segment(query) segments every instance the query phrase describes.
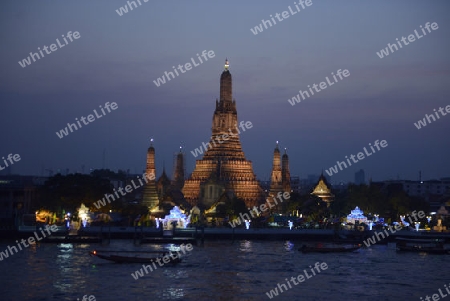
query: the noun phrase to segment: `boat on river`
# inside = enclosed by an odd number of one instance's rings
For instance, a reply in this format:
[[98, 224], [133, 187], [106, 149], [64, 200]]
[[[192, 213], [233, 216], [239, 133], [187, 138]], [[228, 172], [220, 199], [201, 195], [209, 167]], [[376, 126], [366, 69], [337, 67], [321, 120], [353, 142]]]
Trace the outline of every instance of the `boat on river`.
[[325, 246], [321, 244], [319, 244], [315, 246], [311, 246], [303, 245], [303, 246], [299, 248], [299, 251], [306, 253], [316, 252], [321, 253], [336, 253], [349, 252], [353, 252], [361, 248], [361, 244], [345, 246], [344, 245], [332, 246]]
[[396, 245], [397, 251], [420, 252], [424, 252], [432, 254], [450, 254], [450, 249], [445, 249], [445, 240], [441, 239], [431, 239], [433, 238], [425, 239], [416, 239], [402, 238], [398, 237], [396, 240]]
[[167, 251], [108, 251], [94, 250], [89, 252], [90, 255], [106, 260], [111, 261], [118, 263], [147, 263], [160, 262], [175, 264], [181, 262], [181, 258], [179, 258], [179, 254], [171, 254]]

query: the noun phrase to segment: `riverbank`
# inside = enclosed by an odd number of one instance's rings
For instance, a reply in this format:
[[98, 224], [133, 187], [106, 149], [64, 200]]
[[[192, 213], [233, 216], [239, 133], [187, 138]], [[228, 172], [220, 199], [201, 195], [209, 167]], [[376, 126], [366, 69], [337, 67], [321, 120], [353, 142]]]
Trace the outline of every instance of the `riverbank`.
[[[78, 231], [77, 236], [83, 237], [117, 239], [138, 239], [144, 241], [151, 238], [166, 237], [190, 238], [206, 240], [218, 240], [222, 239], [227, 240], [241, 239], [254, 240], [290, 240], [313, 241], [332, 241], [353, 242], [362, 241], [379, 233], [385, 233], [380, 230], [364, 231], [342, 230], [337, 231], [332, 229], [305, 229], [255, 228], [251, 229], [239, 228], [176, 228], [175, 231], [146, 227], [122, 227], [105, 225], [103, 226], [98, 226], [83, 228]], [[412, 231], [404, 229], [392, 234], [381, 240], [379, 243], [395, 242], [396, 237], [417, 238], [428, 238], [445, 239], [450, 242], [450, 231], [443, 232], [431, 231]], [[14, 238], [28, 236], [32, 233], [31, 229], [28, 231], [24, 230], [11, 232], [2, 238]]]

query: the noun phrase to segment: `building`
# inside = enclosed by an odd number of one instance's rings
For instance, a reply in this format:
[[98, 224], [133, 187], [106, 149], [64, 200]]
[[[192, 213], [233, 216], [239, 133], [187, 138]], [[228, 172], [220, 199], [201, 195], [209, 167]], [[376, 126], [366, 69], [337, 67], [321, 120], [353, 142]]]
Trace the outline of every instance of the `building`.
[[355, 173], [355, 184], [357, 185], [366, 184], [365, 178], [365, 174], [363, 169], [361, 169]]
[[314, 195], [318, 197], [327, 204], [327, 207], [329, 207], [332, 201], [333, 203], [334, 199], [334, 194], [331, 193], [331, 185], [329, 185], [327, 180], [322, 173], [316, 185], [311, 194], [312, 195]]
[[384, 185], [393, 184], [398, 184], [402, 185], [403, 189], [408, 195], [413, 196], [419, 196], [426, 197], [432, 195], [439, 195], [450, 194], [450, 179], [445, 178], [438, 180], [417, 181], [405, 180], [395, 180], [383, 181]]
[[295, 176], [291, 176], [290, 180], [291, 190], [293, 193], [297, 193], [300, 194], [302, 192], [303, 188], [300, 183], [300, 179], [299, 176], [293, 175]]
[[35, 209], [38, 196], [38, 186], [42, 186], [47, 178], [43, 177], [11, 175], [7, 176], [0, 176], [0, 230], [9, 227], [19, 226], [22, 221], [21, 219], [24, 214], [34, 213], [33, 209]]
[[[228, 60], [225, 61], [225, 69], [222, 73], [220, 79], [220, 99], [216, 101], [215, 110], [213, 114], [212, 127], [212, 133], [209, 144], [204, 143], [205, 151], [203, 158], [196, 161], [196, 165], [190, 177], [186, 180], [182, 191], [186, 200], [193, 206], [202, 203], [206, 208], [210, 207], [220, 198], [221, 194], [231, 192], [238, 198], [242, 199], [249, 208], [264, 202], [264, 195], [253, 171], [252, 162], [246, 159], [240, 142], [239, 135], [245, 129], [239, 125], [236, 106], [236, 102], [232, 96], [232, 77], [229, 68]], [[216, 143], [222, 137], [223, 140]]]

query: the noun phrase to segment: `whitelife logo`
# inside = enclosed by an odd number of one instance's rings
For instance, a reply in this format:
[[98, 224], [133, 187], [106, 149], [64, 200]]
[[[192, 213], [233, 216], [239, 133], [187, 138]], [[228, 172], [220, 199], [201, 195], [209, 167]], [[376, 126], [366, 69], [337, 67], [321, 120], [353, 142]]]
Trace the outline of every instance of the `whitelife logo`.
[[[127, 8], [127, 5], [121, 7], [117, 10], [116, 11], [119, 16], [121, 16], [126, 13], [128, 13], [128, 7], [129, 7], [131, 12], [133, 10], [132, 3], [136, 9], [138, 6], [137, 7], [136, 1], [139, 3], [139, 7], [140, 6], [142, 5], [141, 0], [140, 0], [132, 1], [127, 1], [128, 6]], [[146, 3], [150, 0], [142, 0], [145, 4]]]
[[[168, 73], [166, 70], [162, 77], [158, 78], [152, 82], [159, 88], [162, 84], [166, 84], [166, 78], [168, 82], [172, 79], [175, 79], [175, 76], [173, 72], [169, 71]], [[172, 66], [173, 70], [177, 76], [177, 77], [180, 75], [177, 70], [178, 69], [181, 73], [185, 73], [190, 70], [192, 69], [192, 65], [188, 62], [183, 65], [179, 64], [178, 67]], [[203, 60], [208, 61], [208, 56], [210, 59], [215, 57], [215, 53], [211, 50], [206, 53], [206, 50], [204, 50], [201, 56], [205, 59]], [[196, 67], [203, 63], [203, 61], [198, 53], [197, 52], [197, 57], [200, 63], [198, 64], [197, 65], [194, 59], [195, 58], [191, 58], [192, 63], [195, 67]], [[184, 66], [185, 70], [182, 70]], [[169, 77], [171, 76], [172, 78]]]
[[321, 271], [323, 271], [329, 268], [328, 267], [327, 263], [323, 262], [322, 263], [316, 262], [313, 268], [311, 265], [309, 266], [311, 273], [310, 275], [307, 270], [303, 270], [304, 274], [299, 274], [297, 277], [285, 278], [286, 282], [286, 284], [282, 283], [283, 284], [277, 283], [277, 285], [278, 286], [266, 293], [266, 294], [270, 300], [271, 299], [277, 296], [283, 292], [288, 290], [292, 288], [291, 283], [291, 281], [294, 285], [298, 285], [306, 280], [311, 278], [316, 275], [316, 270], [318, 275]]
[[[427, 34], [424, 28], [420, 24], [420, 28], [422, 29], [423, 36], [418, 33], [417, 30], [414, 30], [415, 36], [414, 34], [410, 34], [407, 38], [409, 42], [406, 41], [406, 37], [402, 36], [401, 41], [403, 42], [404, 46], [408, 45], [416, 40], [416, 36], [418, 40], [419, 39], [427, 35]], [[399, 49], [395, 43], [393, 44], [388, 43], [386, 48], [380, 50], [380, 52], [376, 52], [376, 53], [380, 58], [381, 59], [387, 56], [395, 51], [398, 51]], [[434, 30], [438, 30], [438, 23], [434, 22], [430, 24], [428, 21], [425, 25], [426, 30], [427, 29], [428, 33], [432, 33], [431, 32], [430, 28]], [[396, 38], [397, 43], [400, 48], [402, 48], [402, 44], [400, 42], [398, 38]], [[390, 53], [389, 52], [390, 49]]]
[[[249, 212], [250, 214], [254, 219], [262, 213], [278, 205], [278, 203], [275, 197], [272, 197], [272, 199], [274, 204], [273, 206], [269, 199], [266, 203], [260, 205], [259, 210], [260, 208], [260, 213], [255, 205]], [[228, 222], [232, 228], [234, 228], [247, 220], [250, 220], [250, 216], [246, 213], [240, 213], [239, 217], [229, 222]], [[290, 199], [290, 195], [289, 192], [278, 192], [277, 196], [281, 204], [285, 200], [286, 200]]]
[[[318, 86], [315, 82], [312, 86], [308, 85], [309, 90], [311, 94], [311, 96], [314, 95], [313, 87], [316, 93], [320, 92], [328, 87], [333, 85], [338, 82], [337, 76], [339, 77], [342, 82], [343, 78], [343, 77], [347, 77], [351, 74], [350, 73], [348, 69], [344, 69], [342, 72], [341, 69], [337, 70], [336, 75], [332, 72], [331, 73], [333, 77], [334, 81], [334, 82], [330, 81], [330, 80], [327, 75], [326, 77], [326, 81], [321, 82]], [[303, 100], [310, 97], [310, 96], [307, 90], [303, 91], [299, 89], [299, 94], [298, 94], [291, 99], [288, 99], [288, 101], [293, 107], [296, 103], [300, 103], [302, 99]]]
[[[22, 244], [24, 248], [28, 247], [32, 244], [43, 239], [52, 234], [52, 232], [56, 232], [58, 229], [56, 225], [46, 225], [44, 229], [40, 228], [39, 228], [42, 235], [42, 237], [41, 238], [35, 230], [34, 235], [34, 237], [30, 236], [27, 240], [23, 239], [19, 242], [16, 239], [17, 246], [8, 246], [6, 250], [2, 252], [0, 252], [0, 261], [3, 261], [4, 259], [9, 257], [9, 255], [13, 255], [19, 252], [17, 248], [18, 247], [21, 251], [22, 249], [21, 243]], [[45, 230], [48, 234], [47, 236], [44, 230]], [[14, 249], [14, 254], [13, 252]]]
[[[17, 162], [21, 160], [21, 158], [19, 154], [14, 154], [14, 156], [11, 152], [7, 157], [7, 159], [3, 158], [5, 157], [2, 157], [5, 167], [2, 166], [0, 162], [0, 171], [5, 169], [11, 165], [13, 165], [15, 161], [16, 162]], [[9, 165], [7, 161], [7, 160], [11, 163]]]
[[[352, 154], [351, 154], [349, 159], [346, 155], [345, 157], [347, 161], [348, 165], [344, 161], [340, 162], [341, 161], [337, 161], [337, 165], [328, 169], [329, 170], [325, 170], [328, 175], [331, 176], [338, 173], [338, 166], [341, 171], [343, 170], [343, 169], [342, 165], [345, 168], [352, 165], [350, 160], [350, 159], [353, 161], [353, 163], [356, 163], [364, 159], [366, 154], [368, 156], [370, 156], [376, 152], [370, 142], [369, 145], [373, 153], [370, 153], [370, 151], [367, 151], [366, 147], [363, 148], [365, 155], [363, 152], [359, 152], [356, 156]], [[384, 148], [388, 146], [388, 144], [386, 140], [381, 140], [383, 141], [375, 140], [374, 145], [379, 152], [380, 150], [380, 146]], [[357, 156], [358, 160], [354, 158]]]
[[[58, 132], [56, 132], [56, 135], [61, 139], [73, 132], [75, 130], [77, 130], [82, 127], [80, 121], [82, 121], [84, 125], [88, 125], [88, 124], [93, 122], [96, 120], [95, 116], [98, 119], [101, 118], [106, 115], [105, 111], [103, 110], [106, 109], [110, 114], [111, 110], [115, 110], [119, 107], [118, 106], [116, 102], [111, 102], [113, 103], [106, 102], [104, 107], [100, 106], [99, 106], [103, 115], [99, 115], [95, 108], [93, 111], [95, 115], [91, 114], [90, 113], [87, 117], [81, 116], [80, 120], [79, 121], [77, 117], [75, 119], [79, 127], [74, 123], [67, 123], [67, 127], [66, 127]], [[70, 133], [69, 132], [70, 129]]]
[[[288, 7], [289, 11], [284, 11], [280, 14], [281, 13], [276, 13], [275, 16], [279, 22], [280, 22], [300, 12], [301, 10], [299, 6], [299, 4], [302, 8], [302, 10], [303, 10], [312, 5], [312, 1], [311, 0], [307, 0], [305, 1], [301, 0], [299, 1], [294, 3], [297, 10], [297, 11], [293, 10], [290, 5]], [[270, 28], [266, 25], [268, 25], [271, 27], [277, 24], [273, 16], [271, 14], [270, 17], [272, 21], [272, 23], [270, 20], [266, 20], [262, 19], [262, 23], [255, 27], [250, 29], [253, 34], [256, 35], [263, 32], [264, 28], [266, 29]], [[272, 24], [273, 21], [273, 25]]]
[[[371, 247], [369, 246], [374, 245], [384, 239], [390, 236], [389, 232], [385, 229], [384, 232], [377, 232], [372, 236], [363, 241], [363, 242], [366, 246], [367, 247]], [[411, 216], [413, 216], [415, 221], [419, 221], [418, 220], [419, 217], [420, 219], [425, 217], [425, 212], [423, 211], [416, 212], [416, 210], [414, 210], [411, 214], [410, 216], [408, 213], [408, 217], [410, 224], [413, 224], [413, 221], [411, 220]], [[396, 224], [394, 225], [395, 231], [390, 225], [388, 228], [392, 235], [398, 231], [402, 228], [401, 224]]]
[[[185, 255], [187, 250], [189, 252], [193, 250], [193, 245], [189, 243], [185, 245], [183, 244], [180, 245], [180, 250], [175, 253], [171, 252], [170, 250], [169, 254], [165, 255], [161, 258], [156, 258], [156, 261], [161, 268], [165, 264], [171, 263], [171, 260], [181, 259], [181, 252]], [[138, 280], [141, 276], [142, 278], [145, 274], [149, 274], [149, 271], [152, 272], [157, 269], [157, 267], [154, 260], [153, 262], [152, 260], [152, 265], [142, 265], [143, 268], [137, 270], [133, 273], [131, 273], [131, 276], [136, 280]]]
[[[120, 196], [124, 196], [128, 193], [132, 193], [133, 189], [137, 189], [145, 185], [150, 180], [155, 180], [155, 174], [153, 174], [147, 175], [145, 172], [142, 176], [142, 179], [146, 182], [144, 183], [141, 181], [140, 176], [137, 176], [138, 182], [139, 180], [140, 185], [136, 185], [133, 179], [132, 182], [131, 180], [132, 185], [126, 185], [124, 189], [120, 186], [116, 191], [115, 187], [113, 190], [115, 195], [116, 196], [118, 200], [120, 197], [118, 193], [118, 192], [122, 195]], [[94, 206], [98, 209], [99, 209], [104, 206], [106, 206], [107, 202], [110, 203], [116, 200], [116, 199], [113, 194], [104, 194], [104, 198], [101, 199], [96, 202], [94, 202]]]
[[[66, 39], [66, 37], [71, 41], [69, 42], [73, 42], [73, 39], [78, 39], [81, 37], [79, 32], [77, 31], [73, 32], [73, 34], [70, 30], [65, 38], [63, 34], [62, 36], [65, 42], [65, 44], [61, 44], [58, 38], [56, 40], [59, 47], [59, 49], [56, 44], [51, 44], [48, 48], [45, 44], [42, 50], [38, 46], [38, 49], [39, 53], [34, 53], [30, 52], [30, 56], [29, 56], [21, 61], [18, 62], [21, 67], [24, 68], [32, 63], [31, 59], [35, 62], [37, 57], [38, 61], [42, 56], [43, 59], [44, 55], [43, 51], [44, 50], [46, 54], [50, 54], [65, 46], [69, 43]], [[40, 52], [41, 56], [38, 56]], [[47, 50], [50, 49], [50, 52]]]
[[[425, 114], [425, 118], [422, 119], [424, 120], [420, 120], [416, 123], [414, 123], [414, 124], [418, 130], [427, 125], [427, 120], [429, 125], [433, 120], [433, 122], [437, 120], [435, 118], [440, 119], [439, 115], [436, 111], [436, 109], [433, 109], [436, 117], [436, 118], [432, 115]], [[447, 105], [445, 108], [446, 113], [444, 112], [444, 108], [440, 107], [438, 111], [443, 115], [441, 116], [446, 116], [449, 112], [450, 114], [450, 105]]]
[[[217, 135], [216, 138], [211, 140], [211, 141], [214, 145], [214, 147], [218, 147], [217, 146], [215, 142], [216, 141], [220, 144], [221, 144], [225, 141], [229, 141], [230, 137], [237, 136], [241, 133], [236, 123], [235, 131], [236, 129], [236, 133], [233, 133], [232, 129], [228, 129], [229, 135], [227, 134]], [[201, 146], [193, 151], [191, 151], [192, 154], [195, 158], [199, 155], [203, 154], [203, 148], [205, 152], [209, 149], [213, 148], [212, 147], [211, 143], [207, 143], [203, 142]], [[244, 133], [246, 129], [249, 129], [253, 127], [252, 123], [249, 121], [245, 122], [245, 129], [244, 126], [244, 121], [241, 121], [239, 126], [242, 130]]]

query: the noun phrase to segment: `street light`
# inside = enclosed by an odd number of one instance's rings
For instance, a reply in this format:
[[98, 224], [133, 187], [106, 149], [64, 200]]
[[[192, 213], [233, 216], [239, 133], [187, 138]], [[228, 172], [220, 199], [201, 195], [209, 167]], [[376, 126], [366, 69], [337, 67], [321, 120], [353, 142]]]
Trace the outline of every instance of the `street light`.
[[250, 226], [251, 221], [249, 220], [245, 220], [246, 229], [248, 230]]
[[415, 226], [417, 232], [418, 230], [419, 232], [420, 222], [415, 222]]

